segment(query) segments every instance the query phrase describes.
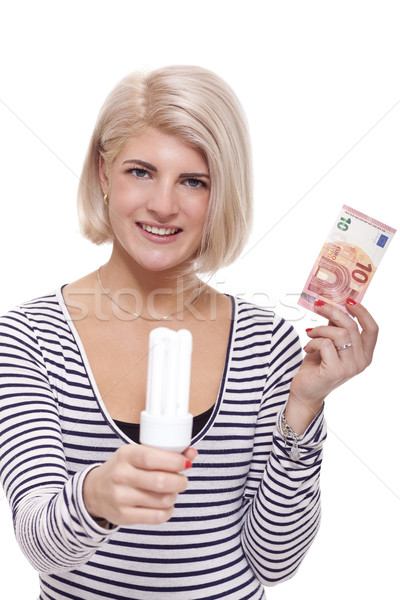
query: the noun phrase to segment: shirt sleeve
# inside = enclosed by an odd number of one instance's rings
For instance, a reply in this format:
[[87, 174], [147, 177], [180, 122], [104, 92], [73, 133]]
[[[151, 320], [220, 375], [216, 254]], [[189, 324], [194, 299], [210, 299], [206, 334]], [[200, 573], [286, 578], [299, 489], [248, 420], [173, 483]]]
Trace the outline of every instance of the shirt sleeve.
[[40, 340], [22, 309], [16, 309], [0, 319], [0, 479], [11, 507], [16, 538], [28, 559], [35, 569], [44, 573], [68, 571], [86, 562], [95, 551], [108, 540], [115, 530], [106, 530], [94, 521], [88, 513], [83, 500], [82, 489], [84, 479], [89, 470], [98, 465], [91, 465], [69, 477], [63, 447], [57, 400], [50, 383], [40, 345]]
[[248, 561], [260, 581], [266, 586], [272, 586], [288, 579], [296, 573], [319, 528], [320, 518], [320, 493], [319, 484], [323, 442], [326, 436], [326, 429], [322, 409], [299, 440], [300, 459], [294, 461], [290, 455], [292, 441], [284, 437], [280, 423], [289, 393], [291, 381], [302, 362], [302, 352], [298, 337], [291, 326], [281, 319], [275, 318], [274, 327], [271, 338], [269, 369], [257, 422], [253, 458], [247, 482], [245, 497], [245, 514], [242, 532], [242, 544]]

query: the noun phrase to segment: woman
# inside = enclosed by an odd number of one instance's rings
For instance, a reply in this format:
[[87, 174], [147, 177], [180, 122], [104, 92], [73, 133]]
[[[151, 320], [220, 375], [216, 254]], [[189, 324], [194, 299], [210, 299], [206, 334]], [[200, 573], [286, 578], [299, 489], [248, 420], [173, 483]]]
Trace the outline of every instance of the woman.
[[[216, 75], [198, 67], [176, 66], [128, 76], [113, 90], [100, 112], [84, 166], [79, 191], [79, 209], [83, 234], [97, 244], [112, 240], [112, 255], [105, 265], [80, 280], [10, 311], [1, 321], [1, 479], [13, 511], [16, 535], [26, 556], [41, 574], [41, 600], [77, 599], [263, 599], [265, 589], [294, 575], [316, 534], [320, 519], [319, 476], [325, 430], [322, 407], [328, 393], [371, 363], [378, 327], [363, 306], [348, 304], [349, 313], [357, 318], [363, 330], [360, 334], [354, 319], [330, 306], [316, 303], [315, 310], [329, 322], [310, 331], [304, 362], [294, 329], [273, 313], [217, 292], [200, 281], [199, 274], [213, 273], [238, 257], [247, 239], [251, 218], [251, 173], [248, 137], [243, 113], [233, 91]], [[139, 445], [138, 421], [145, 404], [147, 351], [149, 332], [161, 324], [174, 329], [188, 328], [193, 334], [193, 351], [190, 411], [195, 415], [191, 446], [182, 455]]]

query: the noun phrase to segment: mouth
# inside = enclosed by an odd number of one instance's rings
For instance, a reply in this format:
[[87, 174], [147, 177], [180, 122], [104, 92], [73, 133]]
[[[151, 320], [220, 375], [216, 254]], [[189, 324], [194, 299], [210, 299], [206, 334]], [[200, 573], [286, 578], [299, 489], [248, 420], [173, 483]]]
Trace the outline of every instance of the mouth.
[[155, 235], [162, 237], [169, 237], [173, 236], [183, 230], [177, 227], [160, 227], [152, 226], [138, 221], [137, 225], [141, 227], [143, 230]]

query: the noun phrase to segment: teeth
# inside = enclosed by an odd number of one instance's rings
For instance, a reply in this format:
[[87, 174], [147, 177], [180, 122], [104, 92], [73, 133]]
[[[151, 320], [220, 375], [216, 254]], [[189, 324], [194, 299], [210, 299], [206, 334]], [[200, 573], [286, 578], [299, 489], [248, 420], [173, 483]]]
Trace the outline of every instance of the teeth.
[[160, 228], [141, 223], [140, 222], [141, 227], [145, 230], [151, 233], [162, 236], [164, 235], [168, 235], [175, 234], [180, 229], [176, 228], [167, 228], [167, 229], [163, 227]]

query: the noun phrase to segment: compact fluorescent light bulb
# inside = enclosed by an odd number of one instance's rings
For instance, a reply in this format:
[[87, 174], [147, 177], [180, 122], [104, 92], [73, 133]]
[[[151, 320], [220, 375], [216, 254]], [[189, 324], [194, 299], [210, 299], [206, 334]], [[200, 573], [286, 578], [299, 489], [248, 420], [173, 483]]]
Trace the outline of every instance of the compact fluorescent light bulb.
[[187, 330], [174, 331], [164, 327], [160, 327], [151, 331], [149, 341], [149, 353], [146, 404], [146, 409], [141, 412], [140, 427], [140, 443], [176, 452], [181, 452], [190, 446], [193, 416], [188, 412], [189, 406], [191, 358], [192, 350], [192, 334]]

